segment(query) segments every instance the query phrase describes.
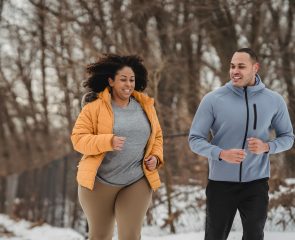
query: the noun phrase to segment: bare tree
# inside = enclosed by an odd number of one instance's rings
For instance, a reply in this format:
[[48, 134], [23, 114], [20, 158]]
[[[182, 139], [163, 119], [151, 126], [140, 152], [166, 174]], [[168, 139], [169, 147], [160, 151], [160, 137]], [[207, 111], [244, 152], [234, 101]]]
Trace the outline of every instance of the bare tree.
[[[80, 100], [84, 91], [80, 86], [85, 77], [85, 67], [103, 53], [114, 52], [121, 54], [140, 54], [148, 68], [150, 82], [146, 92], [155, 98], [156, 107], [165, 137], [165, 157], [167, 164], [163, 172], [167, 193], [169, 214], [167, 224], [172, 231], [176, 231], [174, 221], [178, 213], [172, 211], [173, 207], [171, 198], [174, 182], [188, 183], [189, 176], [196, 178], [204, 185], [207, 177], [207, 162], [191, 153], [187, 145], [187, 135], [193, 116], [202, 97], [215, 86], [225, 83], [228, 79], [229, 58], [238, 47], [251, 46], [258, 54], [262, 63], [261, 75], [270, 87], [277, 87], [287, 98], [293, 123], [295, 118], [295, 89], [293, 77], [294, 71], [294, 1], [280, 1], [283, 7], [278, 7], [274, 1], [246, 0], [237, 2], [228, 0], [206, 1], [175, 0], [167, 1], [158, 0], [106, 1], [32, 0], [22, 1], [22, 7], [3, 0], [0, 3], [1, 23], [1, 41], [5, 44], [0, 49], [0, 176], [7, 176], [17, 172], [17, 178], [5, 178], [0, 184], [0, 193], [4, 191], [13, 179], [19, 184], [15, 194], [24, 199], [28, 208], [24, 213], [27, 219], [45, 220], [57, 225], [62, 223], [59, 208], [66, 212], [68, 200], [74, 202], [72, 226], [76, 225], [79, 217], [79, 212], [76, 189], [74, 182], [77, 156], [68, 156], [72, 151], [69, 135], [76, 117], [81, 109]], [[290, 151], [286, 156], [291, 177], [294, 172], [292, 163], [295, 155]], [[9, 11], [21, 17], [22, 21], [15, 21], [9, 17]], [[8, 10], [2, 12], [4, 3]], [[31, 195], [29, 189], [36, 189]], [[278, 78], [284, 84], [278, 84]]]
[[[295, 84], [293, 76], [295, 72], [294, 59], [295, 52], [294, 49], [294, 38], [295, 2], [291, 0], [284, 4], [288, 7], [286, 11], [282, 8], [278, 8], [276, 9], [271, 1], [266, 2], [269, 9], [273, 20], [272, 29], [273, 32], [276, 37], [277, 51], [277, 55], [281, 60], [279, 66], [279, 78], [283, 80], [286, 85], [286, 88], [288, 96], [288, 103], [290, 115], [293, 125], [294, 130], [295, 128]], [[293, 176], [295, 171], [295, 164], [294, 162], [295, 150], [286, 152], [286, 166], [287, 172], [289, 176]], [[279, 21], [283, 16], [287, 16], [283, 21]]]

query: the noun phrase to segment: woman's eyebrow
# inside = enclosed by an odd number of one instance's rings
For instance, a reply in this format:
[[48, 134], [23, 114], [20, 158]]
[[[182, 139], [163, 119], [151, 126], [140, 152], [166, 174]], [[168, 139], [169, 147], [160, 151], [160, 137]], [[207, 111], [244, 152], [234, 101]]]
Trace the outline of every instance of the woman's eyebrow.
[[[122, 74], [121, 77], [126, 77], [127, 79], [127, 76]], [[135, 77], [133, 74], [131, 77]]]

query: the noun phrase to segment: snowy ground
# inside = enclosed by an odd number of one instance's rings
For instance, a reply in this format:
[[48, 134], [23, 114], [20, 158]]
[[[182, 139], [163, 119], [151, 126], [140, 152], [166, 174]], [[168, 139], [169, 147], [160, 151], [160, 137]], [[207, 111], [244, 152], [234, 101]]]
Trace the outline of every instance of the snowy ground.
[[[169, 234], [169, 227], [164, 227], [167, 216], [167, 207], [159, 202], [165, 203], [165, 189], [162, 187], [159, 192], [161, 196], [155, 202], [151, 209], [153, 217], [152, 222], [152, 226], [144, 226], [142, 230], [142, 240], [199, 240], [204, 239], [204, 233], [205, 209], [204, 202], [205, 196], [204, 189], [194, 186], [174, 186], [172, 197], [173, 212], [180, 212], [179, 216], [175, 220], [175, 226], [178, 233], [174, 235]], [[81, 234], [69, 228], [57, 228], [45, 224], [36, 227], [32, 227], [32, 223], [23, 220], [19, 221], [14, 221], [7, 216], [0, 214], [0, 240], [50, 240], [54, 239], [61, 240], [83, 240], [84, 238]], [[295, 214], [295, 208], [293, 203], [283, 206], [279, 205], [268, 212], [268, 219], [265, 228], [265, 240], [295, 240], [295, 222], [293, 217]], [[280, 186], [279, 190], [270, 194], [270, 199], [277, 199], [285, 194], [291, 193], [295, 193], [295, 179], [289, 179], [284, 186]], [[237, 214], [228, 240], [241, 240], [242, 234], [242, 229], [239, 215]], [[113, 240], [118, 240], [116, 235]], [[290, 201], [294, 203], [294, 199]]]
[[[80, 234], [76, 232], [71, 229], [65, 229], [53, 227], [45, 224], [41, 226], [30, 229], [31, 223], [24, 221], [20, 221], [16, 222], [10, 219], [5, 215], [0, 215], [0, 239], [3, 240], [50, 240], [54, 239], [63, 240], [83, 240], [84, 238]], [[148, 236], [147, 233], [148, 231], [152, 231], [152, 229], [144, 228], [143, 233], [142, 240], [200, 240], [204, 238], [204, 232], [182, 233], [174, 235], [154, 236]], [[265, 232], [265, 240], [276, 240], [280, 239], [287, 240], [295, 240], [295, 232]], [[242, 235], [241, 236], [241, 232], [232, 232], [227, 240], [240, 240]], [[7, 234], [3, 233], [4, 229], [9, 230], [5, 232]]]

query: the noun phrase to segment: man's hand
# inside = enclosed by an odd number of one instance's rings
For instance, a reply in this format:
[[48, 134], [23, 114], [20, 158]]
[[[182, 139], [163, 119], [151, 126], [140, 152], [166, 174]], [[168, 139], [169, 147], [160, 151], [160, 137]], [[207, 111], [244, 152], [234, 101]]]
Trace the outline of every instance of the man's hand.
[[266, 143], [265, 143], [261, 140], [257, 138], [252, 138], [254, 137], [247, 139], [248, 143], [248, 148], [251, 153], [258, 154], [264, 153], [269, 151], [269, 145]]
[[116, 136], [114, 135], [112, 139], [112, 146], [114, 150], [121, 151], [123, 148], [126, 138], [124, 137]]
[[230, 163], [237, 164], [241, 163], [245, 158], [246, 157], [246, 153], [245, 150], [241, 149], [229, 149], [227, 150], [222, 150], [219, 157], [220, 158], [225, 161]]
[[156, 169], [157, 165], [157, 161], [158, 161], [156, 157], [153, 155], [151, 155], [146, 158], [144, 160], [145, 165], [149, 171], [152, 171]]

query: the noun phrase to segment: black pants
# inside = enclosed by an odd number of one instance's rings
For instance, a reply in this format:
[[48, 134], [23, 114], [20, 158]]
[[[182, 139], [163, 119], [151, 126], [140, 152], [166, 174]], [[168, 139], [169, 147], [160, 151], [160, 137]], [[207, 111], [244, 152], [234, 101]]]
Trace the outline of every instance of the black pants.
[[207, 202], [205, 236], [205, 240], [226, 240], [230, 232], [235, 215], [238, 209], [241, 217], [243, 229], [243, 236], [242, 240], [264, 240], [264, 228], [267, 216], [268, 200], [268, 192], [269, 188], [267, 179], [261, 179], [252, 182], [244, 183], [240, 183], [222, 182], [209, 180], [206, 190]]

